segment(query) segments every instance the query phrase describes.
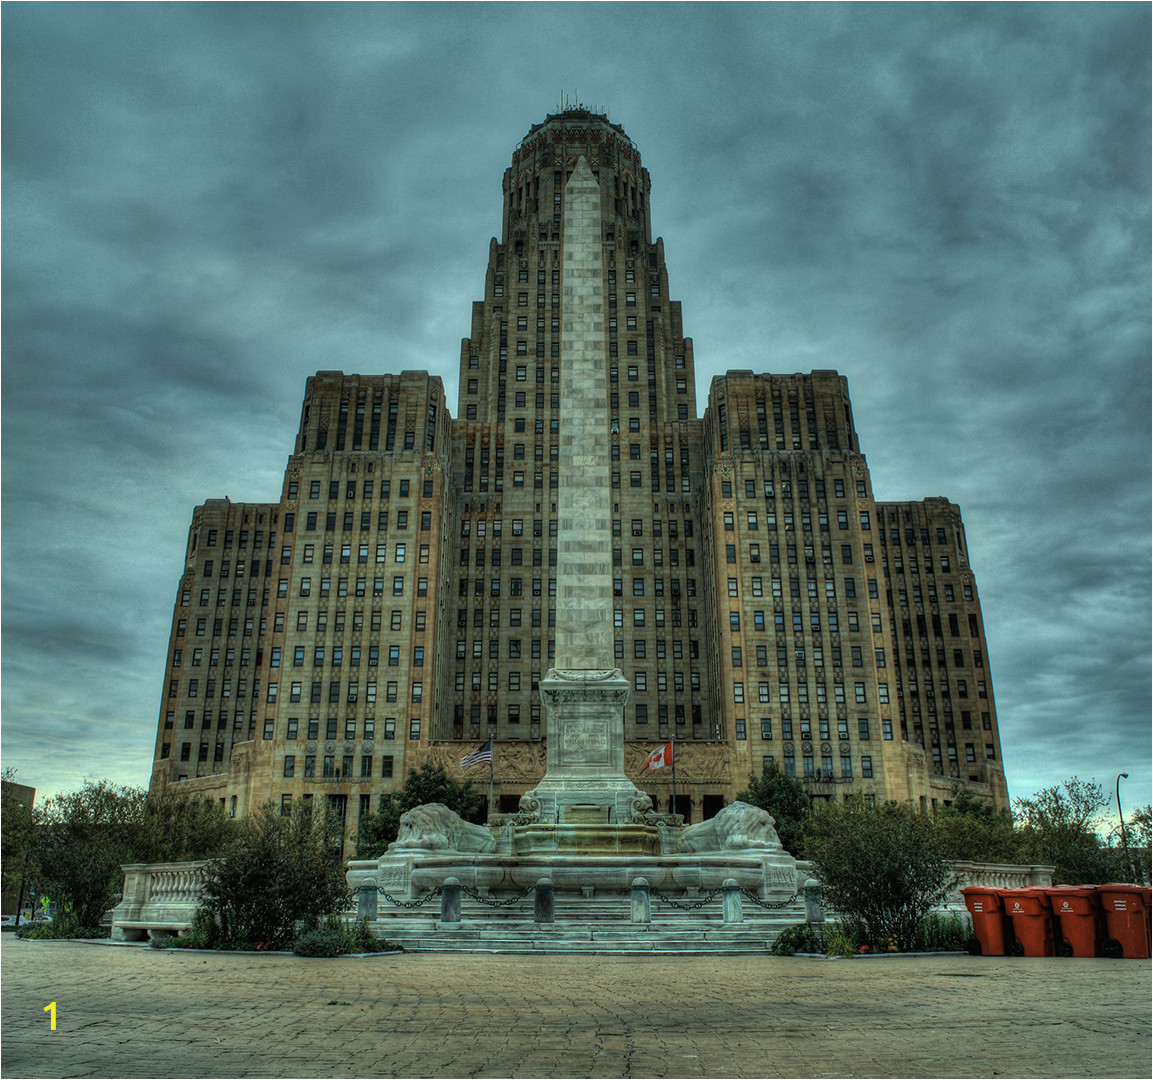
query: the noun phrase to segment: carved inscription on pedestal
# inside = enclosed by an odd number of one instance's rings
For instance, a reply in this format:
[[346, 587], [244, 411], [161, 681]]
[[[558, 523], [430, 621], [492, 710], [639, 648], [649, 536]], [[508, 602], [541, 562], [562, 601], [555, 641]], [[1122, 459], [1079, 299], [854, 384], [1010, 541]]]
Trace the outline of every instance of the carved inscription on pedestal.
[[560, 730], [563, 750], [563, 759], [566, 764], [607, 764], [609, 760], [609, 734], [607, 721], [586, 721], [579, 727], [570, 727]]

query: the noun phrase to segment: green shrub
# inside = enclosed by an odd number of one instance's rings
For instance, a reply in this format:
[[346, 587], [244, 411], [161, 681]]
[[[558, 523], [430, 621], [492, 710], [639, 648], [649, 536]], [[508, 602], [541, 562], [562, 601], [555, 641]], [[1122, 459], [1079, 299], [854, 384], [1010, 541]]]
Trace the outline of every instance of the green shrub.
[[860, 932], [857, 926], [846, 924], [834, 924], [835, 928], [830, 928], [824, 935], [826, 955], [832, 957], [850, 957], [857, 954], [861, 945]]
[[53, 924], [45, 922], [24, 922], [16, 929], [17, 938], [28, 940], [39, 940], [50, 939], [56, 936], [53, 932]]
[[346, 944], [346, 936], [342, 929], [327, 926], [304, 933], [295, 943], [293, 951], [297, 956], [316, 957], [334, 957], [347, 951]]
[[328, 957], [352, 953], [367, 953], [392, 950], [396, 947], [375, 937], [370, 930], [366, 919], [361, 919], [348, 925], [340, 915], [329, 915], [322, 925], [301, 935], [292, 950], [298, 955]]
[[942, 951], [964, 951], [972, 934], [966, 922], [957, 914], [930, 913], [919, 924], [911, 946], [911, 951], [929, 952]]
[[917, 811], [911, 804], [888, 803], [873, 805], [856, 796], [844, 802], [826, 805], [805, 825], [805, 846], [828, 907], [863, 924], [861, 942], [884, 951], [908, 950], [913, 943], [918, 925], [948, 892], [952, 882], [941, 841], [932, 818]]
[[825, 935], [821, 924], [804, 923], [788, 927], [780, 933], [774, 941], [770, 951], [775, 955], [790, 956], [798, 953], [825, 953]]
[[344, 927], [346, 937], [347, 951], [351, 953], [367, 953], [385, 951], [392, 951], [397, 947], [382, 939], [375, 937], [369, 928], [367, 919], [362, 918]]
[[172, 937], [168, 939], [167, 948], [194, 949], [215, 948], [220, 935], [218, 926], [208, 913], [202, 908], [198, 908], [193, 917], [191, 928], [178, 937]]
[[314, 930], [328, 912], [341, 910], [350, 899], [343, 867], [333, 852], [339, 852], [340, 823], [325, 802], [315, 808], [298, 801], [286, 817], [272, 803], [238, 822], [223, 856], [212, 863], [208, 870], [203, 907], [213, 924], [208, 931], [214, 947], [276, 949], [296, 940], [302, 930]]
[[[787, 956], [799, 953], [846, 957], [863, 954], [897, 952], [897, 942], [893, 939], [872, 940], [866, 935], [864, 923], [854, 918], [820, 924], [805, 923], [786, 928], [776, 938], [771, 949], [772, 954]], [[958, 914], [929, 913], [921, 922], [905, 950], [913, 952], [964, 951], [971, 935], [968, 926]]]
[[22, 923], [16, 932], [19, 938], [30, 940], [52, 940], [71, 939], [94, 940], [110, 937], [108, 928], [78, 925], [75, 919], [65, 914], [58, 917], [53, 921], [37, 921], [29, 923]]

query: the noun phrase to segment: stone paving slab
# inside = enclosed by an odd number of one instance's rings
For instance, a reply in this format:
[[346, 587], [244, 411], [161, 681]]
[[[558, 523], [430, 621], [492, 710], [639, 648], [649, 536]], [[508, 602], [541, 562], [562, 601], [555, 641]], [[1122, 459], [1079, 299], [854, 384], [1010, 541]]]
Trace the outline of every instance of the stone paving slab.
[[[833, 961], [765, 956], [686, 957], [402, 954], [332, 960], [108, 947], [97, 943], [20, 941], [6, 935], [0, 948], [0, 1077], [1144, 1077], [1150, 1075], [1150, 964], [1140, 961], [993, 958], [946, 955]], [[57, 1032], [51, 1032], [43, 1006], [57, 1001]]]

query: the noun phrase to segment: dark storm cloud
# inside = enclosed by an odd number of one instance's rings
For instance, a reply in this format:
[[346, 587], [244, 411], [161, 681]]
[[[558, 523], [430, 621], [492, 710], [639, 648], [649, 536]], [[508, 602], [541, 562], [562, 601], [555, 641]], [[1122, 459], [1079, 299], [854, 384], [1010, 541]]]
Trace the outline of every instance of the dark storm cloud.
[[1149, 13], [1145, 5], [437, 4], [7, 5], [3, 6], [4, 282], [4, 755], [27, 782], [52, 789], [91, 775], [143, 783], [148, 773], [169, 615], [191, 507], [211, 496], [263, 502], [277, 498], [306, 376], [321, 368], [377, 372], [426, 367], [442, 377], [455, 412], [458, 346], [481, 288], [488, 238], [499, 231], [500, 181], [514, 144], [566, 94], [609, 109], [637, 143], [653, 176], [653, 229], [666, 238], [672, 287], [695, 341], [701, 403], [712, 376], [732, 367], [785, 372], [834, 367], [850, 377], [857, 427], [881, 500], [946, 495], [962, 506], [983, 603], [1011, 790], [1020, 795], [1076, 772], [1106, 781], [1125, 768], [1137, 802], [1148, 800]]

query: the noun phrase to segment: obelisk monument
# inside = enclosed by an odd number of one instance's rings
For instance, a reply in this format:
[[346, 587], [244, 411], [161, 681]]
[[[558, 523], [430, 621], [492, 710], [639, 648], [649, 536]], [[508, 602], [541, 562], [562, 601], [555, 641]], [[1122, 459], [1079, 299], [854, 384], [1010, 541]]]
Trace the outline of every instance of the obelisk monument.
[[601, 197], [597, 180], [582, 155], [565, 187], [563, 229], [563, 297], [561, 343], [561, 421], [559, 437], [558, 541], [555, 662], [539, 686], [546, 713], [546, 776], [521, 802], [543, 822], [572, 820], [575, 813], [587, 814], [595, 805], [611, 823], [631, 823], [638, 803], [647, 799], [624, 775], [624, 709], [631, 685], [613, 665], [610, 421], [606, 401], [606, 305], [604, 282]]

